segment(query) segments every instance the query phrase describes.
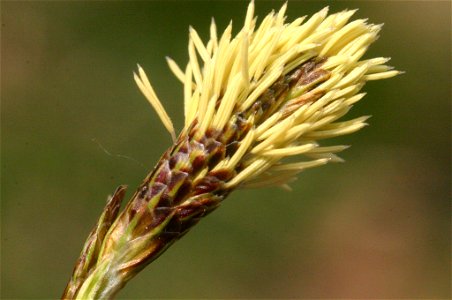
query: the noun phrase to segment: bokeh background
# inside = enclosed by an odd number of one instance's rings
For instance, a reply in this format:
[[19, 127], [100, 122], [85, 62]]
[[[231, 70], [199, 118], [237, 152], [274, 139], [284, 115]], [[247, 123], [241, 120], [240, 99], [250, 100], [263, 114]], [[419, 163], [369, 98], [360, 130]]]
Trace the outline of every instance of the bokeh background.
[[[351, 112], [352, 117], [371, 113], [370, 125], [355, 135], [340, 138], [335, 142], [354, 145], [342, 155], [348, 162], [310, 170], [302, 174], [290, 193], [275, 189], [247, 190], [232, 194], [220, 209], [210, 215], [127, 285], [117, 298], [450, 298], [450, 165], [451, 5], [449, 1], [375, 1], [347, 2], [289, 1], [288, 20], [316, 12], [328, 4], [333, 12], [348, 8], [360, 8], [354, 18], [364, 17], [375, 23], [385, 23], [381, 36], [367, 56], [392, 56], [391, 64], [407, 73], [390, 80], [369, 83], [364, 89], [369, 93]], [[157, 1], [147, 2], [29, 1], [1, 1], [1, 298], [56, 298], [61, 295], [86, 237], [101, 211], [108, 195], [120, 184], [129, 184], [129, 196], [172, 141], [133, 81], [132, 72], [138, 62], [144, 67], [177, 128], [182, 126], [182, 87], [169, 71], [164, 58], [168, 55], [184, 65], [187, 59], [188, 25], [193, 25], [206, 40], [211, 16], [215, 16], [219, 28], [224, 28], [232, 17], [236, 30], [243, 22], [247, 1]], [[281, 1], [257, 1], [256, 13], [261, 17], [282, 5]]]

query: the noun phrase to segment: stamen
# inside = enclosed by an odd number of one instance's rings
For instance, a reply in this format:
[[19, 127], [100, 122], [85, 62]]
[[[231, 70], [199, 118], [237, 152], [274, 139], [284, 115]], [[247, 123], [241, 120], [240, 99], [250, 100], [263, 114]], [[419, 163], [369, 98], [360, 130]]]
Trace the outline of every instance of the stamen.
[[153, 107], [164, 125], [169, 132], [173, 140], [176, 141], [176, 137], [174, 127], [171, 120], [165, 110], [163, 106], [158, 98], [143, 69], [138, 64], [138, 75], [134, 72], [134, 78], [138, 86], [147, 99]]

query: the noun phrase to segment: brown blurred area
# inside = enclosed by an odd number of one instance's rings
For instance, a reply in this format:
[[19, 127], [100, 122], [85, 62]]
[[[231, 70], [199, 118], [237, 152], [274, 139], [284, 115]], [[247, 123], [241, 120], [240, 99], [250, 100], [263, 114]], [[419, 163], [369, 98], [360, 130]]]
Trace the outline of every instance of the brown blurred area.
[[[333, 142], [354, 145], [342, 154], [347, 163], [318, 168], [302, 174], [289, 193], [277, 189], [243, 190], [232, 194], [220, 209], [212, 214], [127, 285], [117, 298], [297, 298], [362, 298], [451, 299], [450, 125], [451, 41], [451, 3], [446, 1], [359, 1], [317, 2], [289, 1], [288, 20], [314, 13], [329, 4], [332, 13], [347, 8], [360, 8], [354, 18], [369, 18], [370, 22], [385, 24], [380, 37], [367, 56], [392, 56], [391, 64], [407, 73], [394, 79], [370, 83], [364, 88], [369, 94], [354, 107], [349, 118], [371, 113], [370, 126], [356, 134], [338, 139]], [[206, 39], [211, 16], [215, 17], [219, 28], [223, 29], [232, 17], [236, 30], [243, 20], [247, 1], [154, 1], [146, 2], [36, 1], [1, 1], [1, 299], [47, 299], [60, 297], [87, 234], [101, 211], [107, 196], [120, 184], [129, 184], [129, 196], [172, 140], [133, 82], [132, 73], [137, 63], [143, 66], [178, 129], [183, 125], [182, 88], [166, 66], [164, 56], [169, 55], [183, 66], [187, 59], [186, 48], [189, 24], [198, 29], [202, 38]], [[278, 9], [283, 1], [256, 1], [256, 10], [259, 20], [272, 9]]]

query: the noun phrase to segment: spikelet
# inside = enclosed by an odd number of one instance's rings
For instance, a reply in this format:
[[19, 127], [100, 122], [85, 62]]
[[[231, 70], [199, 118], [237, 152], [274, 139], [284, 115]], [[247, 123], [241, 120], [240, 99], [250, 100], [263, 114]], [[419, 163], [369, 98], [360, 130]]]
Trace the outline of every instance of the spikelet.
[[215, 209], [235, 188], [277, 186], [287, 189], [298, 173], [306, 169], [342, 160], [337, 154], [348, 146], [321, 146], [321, 140], [355, 132], [366, 125], [367, 116], [346, 120], [339, 120], [366, 94], [360, 91], [367, 81], [393, 77], [400, 73], [386, 65], [388, 58], [361, 59], [370, 45], [377, 39], [381, 26], [368, 23], [361, 19], [349, 22], [354, 10], [348, 10], [327, 16], [328, 9], [324, 8], [307, 20], [300, 18], [285, 24], [286, 3], [279, 11], [268, 14], [257, 27], [253, 0], [248, 7], [244, 24], [236, 36], [232, 37], [232, 24], [219, 35], [213, 19], [210, 28], [210, 40], [204, 43], [193, 27], [189, 29], [188, 64], [182, 69], [172, 59], [167, 58], [170, 69], [183, 84], [185, 123], [177, 138], [172, 123], [141, 66], [134, 76], [139, 88], [154, 108], [175, 142], [163, 155], [154, 169], [145, 179], [121, 213], [116, 215], [125, 188], [121, 187], [112, 198], [86, 243], [63, 298], [110, 298], [130, 279], [184, 234], [204, 216]]

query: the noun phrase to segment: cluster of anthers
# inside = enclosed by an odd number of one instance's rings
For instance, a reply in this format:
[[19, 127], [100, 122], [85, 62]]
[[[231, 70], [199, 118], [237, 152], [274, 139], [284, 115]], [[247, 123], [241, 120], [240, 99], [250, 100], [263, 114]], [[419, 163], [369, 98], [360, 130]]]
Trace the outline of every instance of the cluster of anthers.
[[[359, 92], [367, 81], [389, 78], [400, 73], [385, 64], [389, 59], [381, 57], [361, 60], [370, 44], [377, 39], [381, 25], [368, 24], [366, 20], [348, 21], [355, 11], [350, 10], [328, 15], [326, 7], [304, 22], [305, 16], [285, 24], [286, 3], [277, 13], [272, 12], [264, 18], [259, 27], [254, 16], [254, 3], [250, 2], [243, 27], [233, 38], [231, 23], [219, 37], [213, 19], [210, 28], [210, 39], [205, 45], [195, 30], [190, 28], [188, 51], [189, 62], [183, 71], [169, 58], [168, 65], [184, 86], [184, 104], [185, 124], [177, 138], [171, 121], [157, 97], [143, 69], [139, 67], [134, 77], [140, 89], [155, 109], [175, 142], [161, 158], [152, 172], [147, 176], [123, 211], [119, 215], [119, 206], [125, 190], [122, 186], [112, 197], [98, 223], [89, 237], [63, 298], [98, 298], [112, 295], [140, 270], [157, 257], [170, 245], [184, 234], [205, 215], [217, 207], [233, 189], [240, 187], [278, 186], [288, 188], [287, 184], [305, 169], [341, 160], [335, 153], [342, 151], [346, 146], [319, 146], [320, 140], [354, 132], [365, 126], [366, 116], [338, 122], [365, 93]], [[297, 157], [298, 162], [284, 162], [286, 157]]]
[[[335, 153], [344, 150], [346, 146], [321, 147], [316, 141], [355, 132], [366, 125], [367, 116], [341, 122], [334, 122], [347, 113], [351, 106], [362, 98], [366, 93], [359, 93], [366, 81], [389, 78], [400, 73], [385, 65], [389, 59], [381, 57], [359, 61], [369, 46], [377, 37], [382, 25], [367, 24], [366, 20], [362, 19], [347, 23], [356, 10], [345, 11], [327, 16], [328, 8], [321, 10], [304, 23], [305, 16], [285, 24], [286, 3], [277, 13], [269, 13], [257, 29], [253, 1], [248, 8], [244, 26], [236, 36], [231, 39], [232, 23], [228, 26], [219, 39], [213, 19], [210, 28], [210, 39], [205, 46], [195, 30], [191, 27], [188, 51], [190, 60], [183, 72], [172, 59], [167, 58], [170, 68], [184, 86], [184, 101], [185, 125], [177, 141], [172, 123], [156, 95], [143, 69], [139, 66], [135, 79], [140, 89], [155, 109], [176, 143], [187, 141], [199, 142], [205, 146], [204, 139], [213, 139], [219, 143], [212, 148], [224, 147], [225, 155], [198, 174], [197, 178], [203, 178], [209, 171], [230, 170], [233, 174], [222, 182], [223, 188], [268, 186], [273, 185], [288, 187], [286, 183], [293, 179], [297, 173], [307, 168], [341, 160]], [[282, 158], [296, 155], [303, 158], [299, 163], [281, 163]]]

